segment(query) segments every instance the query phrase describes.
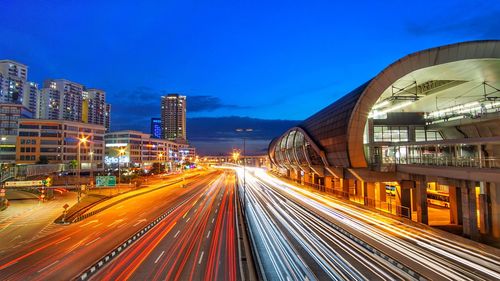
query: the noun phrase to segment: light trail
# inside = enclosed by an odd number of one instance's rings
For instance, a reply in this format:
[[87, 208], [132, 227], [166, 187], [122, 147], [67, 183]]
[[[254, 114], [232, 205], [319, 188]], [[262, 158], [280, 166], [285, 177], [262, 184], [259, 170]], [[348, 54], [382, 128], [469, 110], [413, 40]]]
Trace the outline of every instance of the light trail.
[[[360, 248], [354, 241], [330, 227], [330, 222], [347, 231], [359, 240], [396, 259], [409, 268], [429, 279], [452, 280], [500, 280], [500, 259], [495, 254], [475, 247], [469, 243], [427, 229], [405, 224], [395, 219], [389, 218], [339, 200], [334, 197], [295, 186], [273, 177], [258, 169], [250, 169], [246, 176], [247, 182], [247, 195], [249, 199], [249, 222], [253, 223], [261, 240], [266, 241], [263, 231], [272, 232], [261, 227], [259, 223], [255, 223], [253, 217], [264, 214], [282, 226], [284, 234], [294, 237], [296, 252], [304, 251], [331, 279], [358, 279], [369, 272], [377, 278], [386, 279], [393, 275], [406, 279], [410, 276], [393, 265]], [[380, 269], [370, 272], [352, 267], [353, 261], [365, 265], [372, 269]], [[281, 267], [275, 265], [273, 271], [283, 271]], [[335, 250], [343, 245], [344, 251]], [[238, 173], [242, 178], [242, 170], [238, 168]]]
[[[354, 243], [343, 238], [343, 235], [333, 229], [317, 217], [306, 211], [272, 189], [268, 187], [255, 177], [247, 175], [247, 217], [249, 226], [258, 248], [257, 253], [263, 267], [264, 276], [268, 280], [375, 280], [398, 280], [405, 272], [391, 266], [385, 261], [368, 253]], [[242, 171], [240, 170], [240, 180]]]
[[139, 240], [99, 272], [91, 278], [95, 280], [224, 280], [234, 281], [237, 277], [237, 255], [235, 231], [235, 178], [234, 173], [221, 173], [216, 179], [197, 189], [196, 194], [180, 208], [170, 215], [152, 231]]

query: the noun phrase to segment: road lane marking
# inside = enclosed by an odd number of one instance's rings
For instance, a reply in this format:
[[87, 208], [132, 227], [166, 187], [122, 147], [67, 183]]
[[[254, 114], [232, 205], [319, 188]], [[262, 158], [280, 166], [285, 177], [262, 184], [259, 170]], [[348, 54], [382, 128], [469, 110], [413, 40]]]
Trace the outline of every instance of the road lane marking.
[[188, 210], [184, 215], [183, 218], [185, 218], [189, 212]]
[[174, 236], [174, 238], [176, 238], [180, 232], [180, 230], [178, 230], [178, 231]]
[[216, 218], [213, 218], [212, 221], [212, 223], [214, 223], [214, 219]]
[[103, 224], [104, 223], [101, 223], [97, 224], [91, 228], [97, 228], [99, 226]]
[[211, 231], [210, 229], [206, 237], [208, 239], [210, 235]]
[[186, 221], [187, 223], [190, 219], [190, 216]]
[[72, 237], [68, 237], [54, 244], [56, 245], [68, 240], [69, 239]]
[[142, 220], [138, 220], [138, 222], [133, 225], [134, 227], [141, 223], [146, 222], [146, 219], [140, 219]]
[[107, 226], [110, 227], [114, 225], [122, 222], [123, 221], [125, 220], [123, 219], [118, 219], [120, 220], [116, 220], [112, 223]]
[[56, 260], [56, 261], [45, 267], [39, 270], [38, 273], [40, 273], [52, 266], [59, 262], [59, 260]]
[[87, 246], [93, 243], [101, 238], [102, 237], [97, 237], [97, 238], [93, 240], [86, 244], [84, 245]]
[[161, 252], [161, 253], [157, 258], [154, 263], [156, 264], [163, 255], [164, 253], [164, 251]]
[[204, 252], [203, 250], [200, 256], [198, 264], [201, 264], [202, 259], [204, 254]]
[[100, 220], [94, 220], [87, 222], [87, 223], [80, 226], [80, 228], [84, 227], [88, 225], [99, 221]]
[[12, 242], [17, 239], [21, 237], [21, 235], [17, 235], [17, 236], [10, 240], [10, 242]]

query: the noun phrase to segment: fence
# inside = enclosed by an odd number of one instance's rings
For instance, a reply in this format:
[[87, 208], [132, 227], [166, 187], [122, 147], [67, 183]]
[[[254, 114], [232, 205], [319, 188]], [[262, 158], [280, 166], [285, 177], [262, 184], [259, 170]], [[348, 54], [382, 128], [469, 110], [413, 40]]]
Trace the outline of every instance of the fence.
[[307, 186], [311, 187], [320, 191], [332, 194], [339, 199], [357, 203], [378, 211], [385, 213], [389, 213], [397, 216], [406, 218], [411, 219], [411, 212], [410, 208], [403, 206], [399, 205], [394, 202], [389, 201], [389, 202], [377, 200], [368, 197], [356, 195], [351, 193], [340, 190], [334, 188], [330, 188], [323, 185], [316, 184], [304, 182], [300, 180], [294, 179], [284, 176], [281, 176], [291, 181]]

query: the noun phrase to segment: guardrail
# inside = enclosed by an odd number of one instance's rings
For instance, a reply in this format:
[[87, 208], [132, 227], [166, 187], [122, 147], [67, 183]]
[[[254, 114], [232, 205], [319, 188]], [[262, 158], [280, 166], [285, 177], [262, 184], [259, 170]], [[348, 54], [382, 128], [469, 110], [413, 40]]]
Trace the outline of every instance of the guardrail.
[[[184, 180], [179, 179], [162, 186], [129, 196], [112, 203], [108, 205], [98, 209], [91, 212], [80, 215], [82, 212], [77, 212], [77, 215], [73, 215], [70, 217], [66, 218], [67, 222], [64, 223], [75, 223], [97, 214], [113, 206], [122, 202], [138, 196], [146, 194], [160, 189], [169, 186], [182, 182]], [[88, 210], [100, 203], [101, 203], [111, 198], [106, 199], [97, 201], [96, 203], [86, 207], [84, 211]], [[193, 178], [198, 176], [201, 174], [197, 174], [193, 175], [188, 176], [184, 178], [187, 179]], [[56, 221], [60, 222], [59, 221], [60, 216]]]
[[268, 281], [263, 270], [263, 266], [259, 256], [256, 252], [256, 247], [254, 234], [250, 228], [248, 223], [248, 219], [246, 216], [246, 210], [242, 207], [247, 205], [243, 203], [243, 199], [240, 195], [240, 187], [237, 173], [235, 173], [236, 177], [236, 187], [237, 192], [236, 193], [238, 200], [239, 209], [241, 210], [241, 214], [244, 219], [243, 220], [244, 230], [247, 234], [248, 239], [251, 245], [250, 247], [251, 257], [258, 265], [258, 270], [254, 268], [258, 276], [258, 280]]
[[272, 173], [276, 176], [296, 183], [314, 188], [320, 191], [332, 194], [340, 200], [348, 202], [353, 202], [369, 208], [372, 210], [382, 214], [386, 214], [388, 213], [399, 217], [406, 218], [412, 220], [410, 208], [400, 205], [396, 204], [394, 198], [394, 202], [390, 201], [389, 202], [377, 200], [364, 196], [355, 195], [344, 191], [333, 188], [329, 188], [323, 185], [315, 184], [304, 182], [300, 180], [294, 179], [288, 177], [277, 173]]

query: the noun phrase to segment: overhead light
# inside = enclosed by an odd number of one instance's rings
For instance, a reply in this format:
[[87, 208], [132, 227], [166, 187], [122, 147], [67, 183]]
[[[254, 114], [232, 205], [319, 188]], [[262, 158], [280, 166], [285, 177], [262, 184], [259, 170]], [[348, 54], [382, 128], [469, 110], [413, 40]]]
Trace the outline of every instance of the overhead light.
[[377, 104], [376, 104], [372, 107], [372, 111], [373, 110], [384, 107], [390, 104], [390, 101], [389, 100], [385, 100]]
[[398, 110], [399, 109], [403, 108], [413, 103], [413, 101], [408, 101], [398, 104], [395, 105], [395, 106], [388, 108], [384, 110], [378, 111], [374, 111], [371, 117], [375, 117], [387, 114], [387, 113]]

